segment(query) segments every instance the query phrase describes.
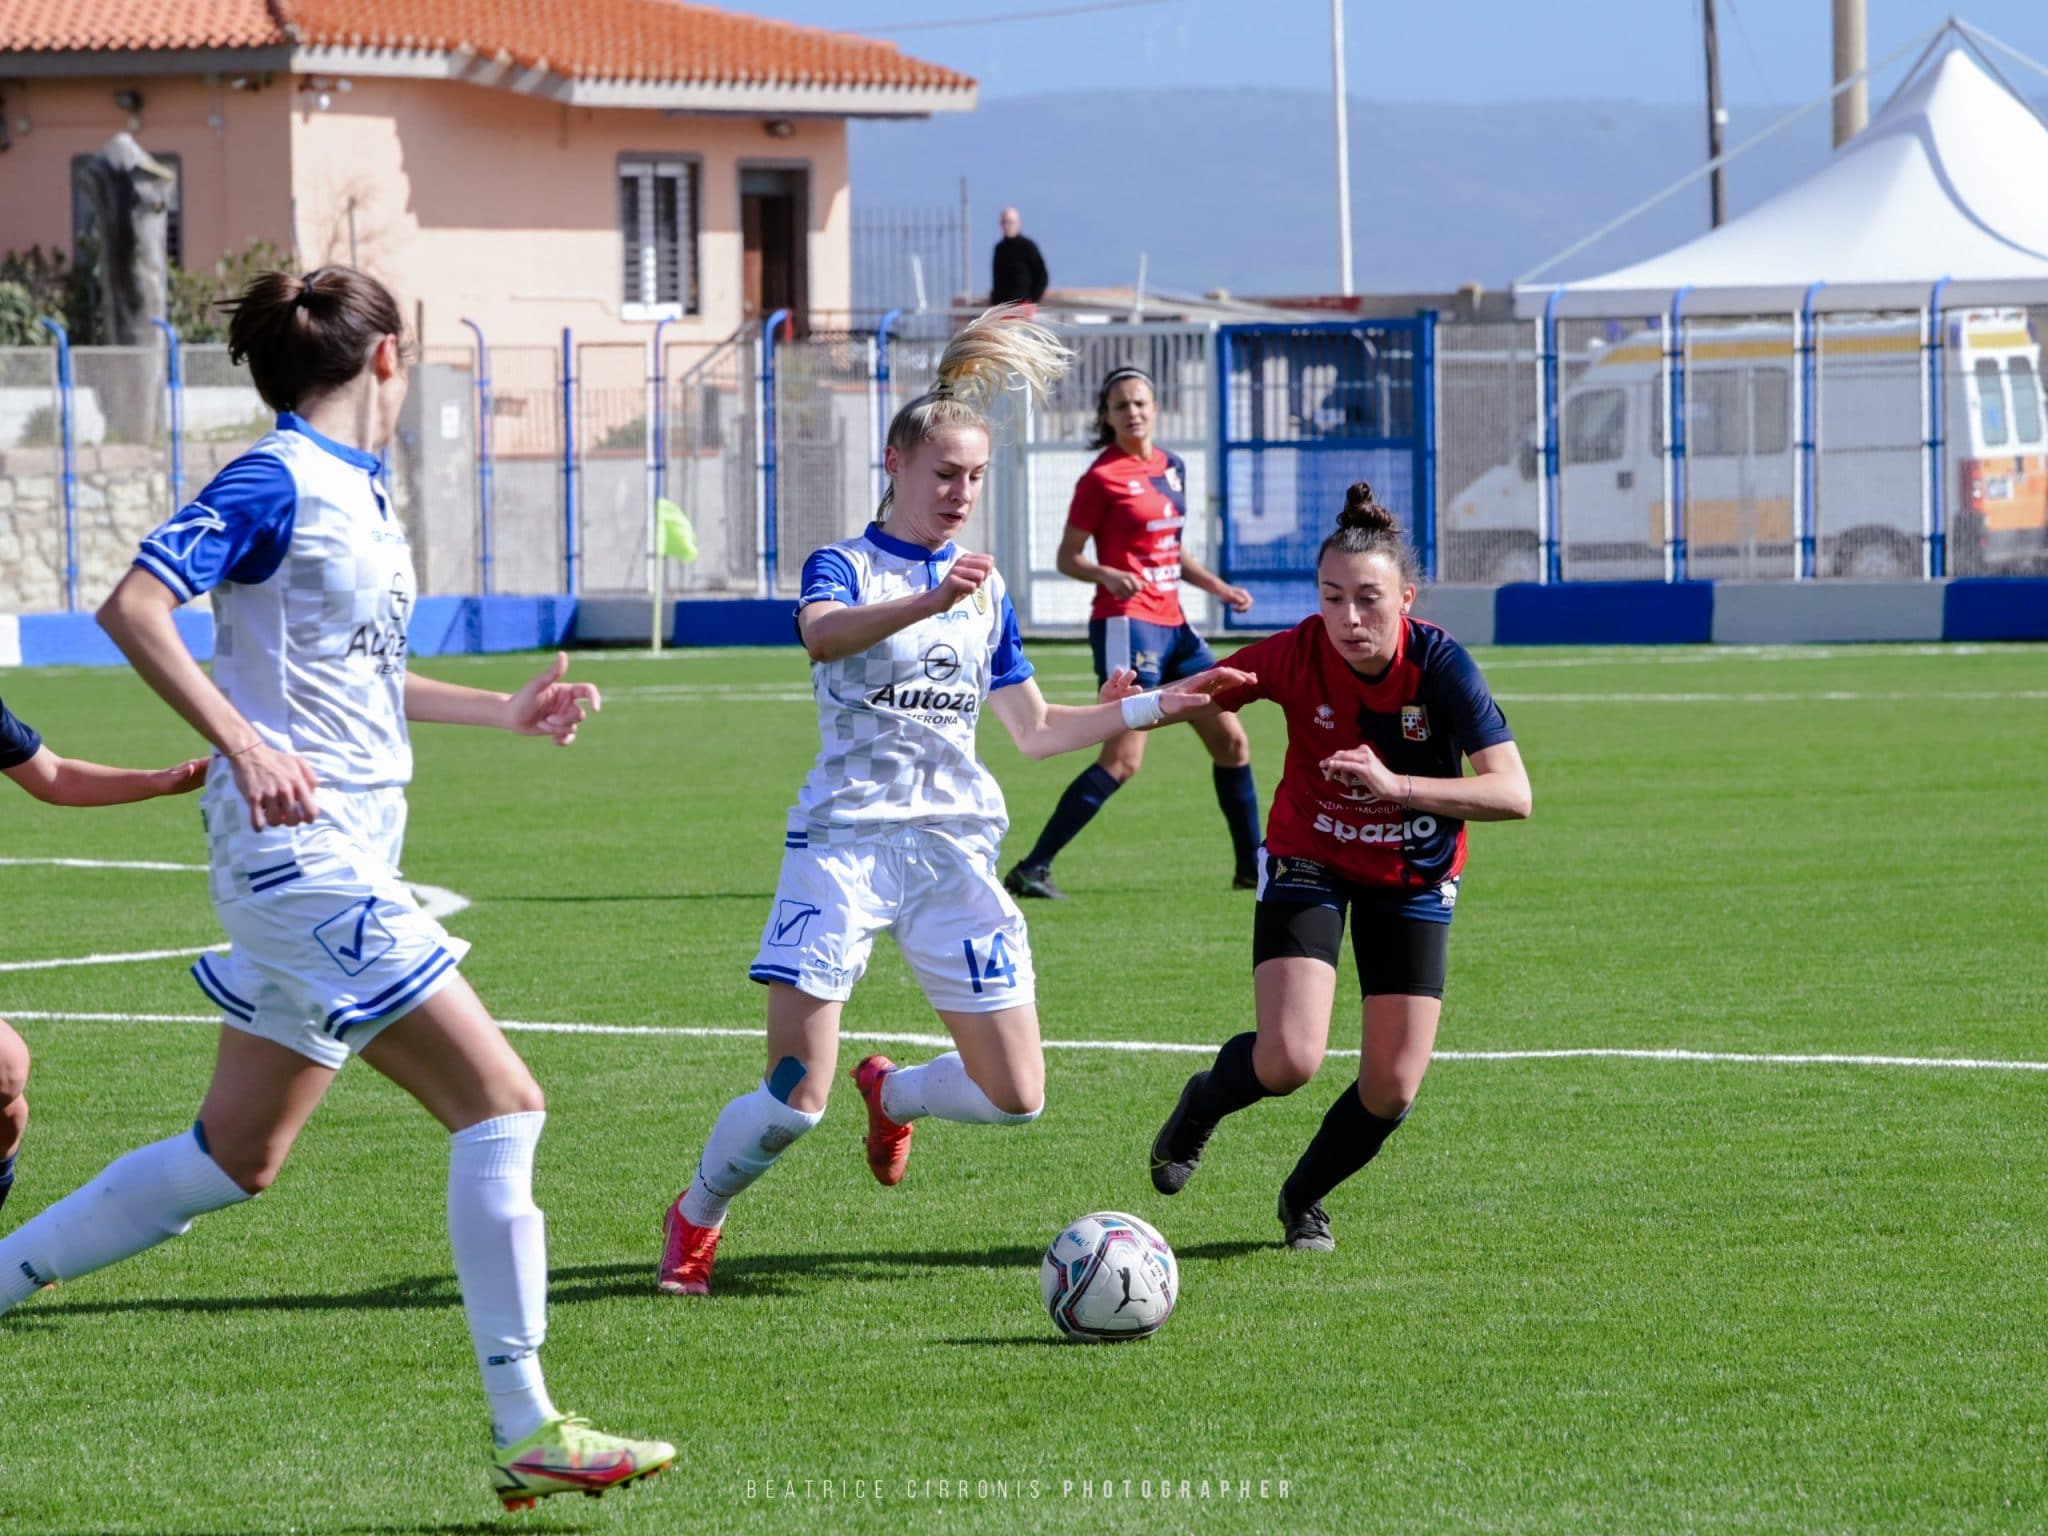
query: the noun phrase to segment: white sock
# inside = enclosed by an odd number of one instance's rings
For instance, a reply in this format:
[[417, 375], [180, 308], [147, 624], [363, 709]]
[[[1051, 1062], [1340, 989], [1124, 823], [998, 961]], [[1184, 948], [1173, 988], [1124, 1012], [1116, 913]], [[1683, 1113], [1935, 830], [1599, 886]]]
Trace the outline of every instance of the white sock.
[[145, 1250], [187, 1231], [193, 1217], [252, 1198], [200, 1147], [196, 1129], [138, 1149], [118, 1159], [87, 1184], [38, 1214], [0, 1241], [0, 1312], [4, 1312], [48, 1283], [79, 1277]]
[[926, 1115], [955, 1122], [1019, 1124], [1036, 1120], [1039, 1110], [1015, 1114], [999, 1109], [970, 1077], [959, 1052], [949, 1052], [921, 1065], [899, 1068], [885, 1076], [880, 1094], [884, 1113], [901, 1125]]
[[787, 1148], [818, 1124], [823, 1114], [797, 1110], [776, 1098], [765, 1083], [726, 1104], [707, 1142], [695, 1174], [682, 1199], [682, 1216], [696, 1226], [721, 1227], [732, 1199], [761, 1177]]
[[545, 1388], [537, 1352], [545, 1337], [546, 1279], [545, 1221], [532, 1199], [533, 1156], [547, 1116], [539, 1111], [499, 1116], [451, 1135], [447, 1202], [449, 1230], [460, 1292], [493, 1418], [493, 1434], [500, 1448], [524, 1439], [557, 1414]]

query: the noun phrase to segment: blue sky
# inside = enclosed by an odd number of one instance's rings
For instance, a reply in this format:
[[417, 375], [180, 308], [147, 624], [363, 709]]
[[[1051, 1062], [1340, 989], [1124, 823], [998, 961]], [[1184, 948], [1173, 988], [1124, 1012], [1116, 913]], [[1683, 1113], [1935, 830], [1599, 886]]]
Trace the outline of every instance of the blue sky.
[[[1075, 8], [1088, 0], [713, 0], [719, 7], [837, 29], [896, 28], [879, 33], [907, 52], [975, 75], [989, 99], [1065, 89], [1257, 86], [1328, 90], [1329, 0], [1168, 0], [1067, 16], [975, 26], [917, 27], [1011, 13]], [[1668, 104], [1705, 99], [1697, 0], [1346, 0], [1347, 60], [1351, 95], [1359, 99], [1450, 101], [1621, 98]], [[1830, 0], [1719, 0], [1724, 96], [1731, 106], [1804, 100], [1828, 87]], [[2048, 64], [2048, 5], [2041, 0], [1868, 0], [1870, 59], [1872, 64], [1959, 10], [1964, 20]], [[2048, 81], [2014, 66], [2014, 79], [2048, 95]]]

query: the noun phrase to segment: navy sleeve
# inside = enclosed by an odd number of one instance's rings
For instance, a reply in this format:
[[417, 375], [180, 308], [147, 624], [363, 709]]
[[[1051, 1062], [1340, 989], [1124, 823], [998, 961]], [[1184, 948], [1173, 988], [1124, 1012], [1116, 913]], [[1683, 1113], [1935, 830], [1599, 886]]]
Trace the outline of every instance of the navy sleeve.
[[991, 692], [1023, 682], [1033, 676], [1035, 669], [1023, 651], [1019, 626], [1011, 599], [1005, 589], [1001, 599], [996, 639], [991, 655]]
[[42, 741], [38, 734], [13, 714], [0, 701], [0, 770], [10, 769], [27, 763], [42, 749]]
[[297, 502], [297, 486], [285, 464], [272, 453], [249, 453], [227, 464], [195, 499], [143, 540], [133, 562], [162, 581], [184, 603], [226, 581], [248, 584], [268, 579], [279, 567], [291, 542]]
[[1433, 691], [1451, 726], [1451, 733], [1459, 748], [1467, 755], [1515, 739], [1506, 719], [1491, 693], [1478, 666], [1463, 648], [1446, 637], [1433, 668]]

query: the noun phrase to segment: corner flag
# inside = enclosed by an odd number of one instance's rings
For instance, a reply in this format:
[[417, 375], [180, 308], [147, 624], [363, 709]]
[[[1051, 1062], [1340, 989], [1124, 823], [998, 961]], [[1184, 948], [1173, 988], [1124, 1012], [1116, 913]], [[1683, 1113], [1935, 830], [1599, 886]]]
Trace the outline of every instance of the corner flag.
[[695, 561], [699, 555], [699, 547], [693, 527], [683, 510], [674, 502], [664, 497], [657, 500], [658, 539], [656, 548], [661, 556], [677, 559], [686, 563]]

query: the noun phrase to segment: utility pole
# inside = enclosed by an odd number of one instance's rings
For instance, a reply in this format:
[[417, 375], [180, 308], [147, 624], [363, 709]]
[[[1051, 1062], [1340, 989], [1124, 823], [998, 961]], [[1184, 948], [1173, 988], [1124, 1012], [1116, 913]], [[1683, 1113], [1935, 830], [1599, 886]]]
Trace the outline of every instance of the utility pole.
[[1345, 58], [1343, 0], [1331, 0], [1331, 17], [1336, 158], [1338, 237], [1340, 294], [1348, 297], [1353, 294], [1352, 230], [1349, 169], [1348, 114]]
[[[1862, 74], [1867, 66], [1867, 17], [1865, 0], [1833, 0], [1833, 83], [1837, 85]], [[1867, 82], [1860, 80], [1833, 98], [1833, 145], [1838, 149], [1866, 126], [1868, 118]]]
[[[1702, 0], [1708, 120], [1708, 149], [1710, 162], [1719, 160], [1723, 151], [1722, 131], [1727, 117], [1722, 105], [1718, 48], [1716, 0]], [[1725, 192], [1723, 168], [1717, 165], [1710, 175], [1710, 227], [1719, 228], [1725, 219]]]

